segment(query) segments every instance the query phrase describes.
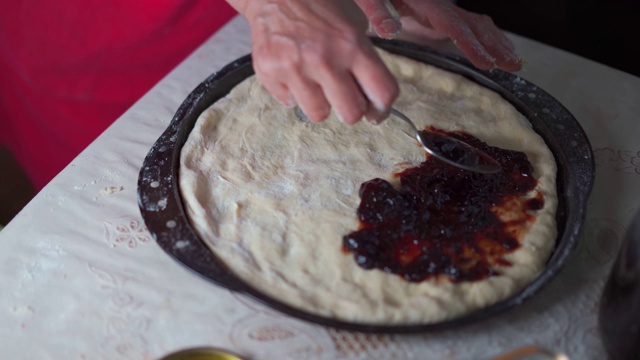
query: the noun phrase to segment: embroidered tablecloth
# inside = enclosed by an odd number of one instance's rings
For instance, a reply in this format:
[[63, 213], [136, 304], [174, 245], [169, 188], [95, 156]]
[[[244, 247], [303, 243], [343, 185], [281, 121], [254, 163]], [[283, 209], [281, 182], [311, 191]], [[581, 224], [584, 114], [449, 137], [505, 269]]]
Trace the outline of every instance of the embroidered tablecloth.
[[142, 161], [188, 93], [214, 71], [250, 51], [249, 26], [239, 16], [212, 37], [132, 107], [51, 182], [0, 234], [0, 352], [5, 359], [154, 359], [185, 347], [210, 346], [223, 347], [253, 359], [483, 359], [529, 343], [568, 353], [574, 359], [601, 359], [605, 357], [597, 326], [597, 311], [601, 289], [623, 236], [627, 222], [640, 203], [640, 129], [638, 125], [640, 80], [636, 77], [516, 35], [510, 35], [527, 64], [519, 75], [553, 95], [575, 115], [591, 139], [596, 158], [597, 174], [582, 238], [570, 262], [549, 286], [521, 306], [488, 321], [456, 330], [418, 335], [378, 335], [351, 333], [310, 324], [281, 314], [243, 296], [212, 285], [175, 262], [154, 243], [141, 218], [136, 199], [136, 181]]

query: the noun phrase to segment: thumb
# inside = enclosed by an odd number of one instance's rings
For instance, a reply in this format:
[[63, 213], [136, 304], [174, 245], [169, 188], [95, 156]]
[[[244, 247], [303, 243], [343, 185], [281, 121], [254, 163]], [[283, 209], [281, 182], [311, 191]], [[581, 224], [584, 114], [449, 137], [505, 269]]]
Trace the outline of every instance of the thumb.
[[394, 7], [389, 0], [354, 0], [365, 14], [368, 19], [370, 25], [377, 34], [383, 38], [393, 38], [400, 32], [402, 27], [397, 10]]

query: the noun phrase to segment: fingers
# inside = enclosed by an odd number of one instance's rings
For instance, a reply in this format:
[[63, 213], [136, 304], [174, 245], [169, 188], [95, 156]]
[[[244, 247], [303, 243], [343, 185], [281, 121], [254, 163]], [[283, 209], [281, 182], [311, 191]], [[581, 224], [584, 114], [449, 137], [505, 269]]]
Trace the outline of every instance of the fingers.
[[292, 92], [298, 105], [304, 112], [309, 119], [314, 122], [319, 122], [325, 120], [331, 113], [331, 106], [324, 95], [322, 88], [320, 85], [302, 77], [297, 77], [290, 82]]
[[411, 16], [421, 24], [449, 37], [454, 43], [477, 68], [484, 69], [490, 69], [498, 67], [508, 71], [518, 71], [521, 67], [521, 61], [514, 51], [515, 47], [500, 29], [495, 25], [490, 17], [466, 11], [448, 0], [393, 0], [403, 4], [401, 15]]
[[521, 66], [519, 59], [513, 50], [514, 46], [506, 37], [502, 31], [496, 27], [490, 17], [483, 15], [468, 13], [461, 9], [455, 12], [448, 12], [445, 18], [430, 19], [435, 28], [446, 33], [452, 39], [455, 44], [475, 66], [481, 69], [492, 69], [498, 67], [508, 71], [519, 71]]
[[[282, 81], [286, 76], [286, 67], [293, 68], [298, 67], [300, 56], [297, 45], [290, 39], [283, 36], [275, 35], [268, 38], [263, 36], [265, 33], [258, 29], [252, 35], [255, 40], [253, 48], [253, 67], [256, 74], [261, 81], [263, 85], [272, 96], [285, 107], [290, 108], [295, 107], [297, 103], [287, 83]], [[276, 54], [285, 52], [289, 55], [286, 62]]]
[[348, 124], [353, 124], [364, 116], [373, 122], [380, 122], [387, 116], [388, 110], [398, 94], [398, 84], [377, 54], [364, 32], [366, 18], [355, 3], [338, 0], [318, 2], [314, 0], [303, 0], [292, 2], [275, 0], [270, 6], [259, 7], [257, 2], [249, 20], [252, 26], [253, 54], [253, 63], [256, 74], [266, 89], [280, 102], [287, 107], [299, 106], [310, 120], [317, 122], [327, 118], [332, 110], [338, 118]]
[[335, 66], [329, 62], [317, 65], [314, 74], [306, 76], [298, 75], [290, 77], [289, 86], [297, 102], [311, 120], [316, 122], [323, 120], [328, 116], [331, 108], [340, 120], [347, 124], [354, 124], [364, 116], [372, 123], [377, 124], [381, 122], [388, 116], [390, 107], [398, 95], [399, 91], [397, 82], [372, 48], [366, 48], [355, 60], [349, 69], [337, 70]]
[[[373, 123], [381, 123], [388, 115], [388, 111], [399, 92], [396, 80], [376, 54], [371, 45], [367, 44], [355, 57], [348, 66], [339, 66], [329, 57], [308, 61], [315, 65], [305, 68], [305, 61], [302, 57], [299, 62], [282, 59], [272, 54], [268, 56], [255, 56], [254, 68], [263, 85], [272, 96], [286, 107], [290, 108], [298, 105], [311, 121], [318, 122], [326, 119], [333, 109], [336, 116], [342, 121], [348, 124], [354, 124], [364, 116]], [[254, 48], [257, 55], [263, 53]]]
[[352, 74], [345, 72], [328, 71], [322, 85], [322, 89], [336, 116], [343, 122], [349, 124], [354, 124], [364, 116], [367, 109], [369, 107], [368, 102]]
[[473, 32], [479, 39], [479, 41], [486, 51], [493, 55], [495, 59], [494, 62], [496, 66], [508, 71], [517, 71], [521, 69], [521, 63], [520, 59], [514, 52], [515, 46], [497, 26], [496, 27], [491, 18], [485, 15], [470, 14], [472, 20], [468, 21]]
[[448, 30], [448, 34], [454, 43], [477, 68], [484, 69], [491, 69], [496, 67], [496, 59], [476, 37], [469, 27], [465, 24], [464, 26], [453, 28]]
[[402, 28], [398, 13], [389, 0], [356, 0], [356, 2], [368, 19], [370, 25], [379, 37], [392, 39], [399, 34]]
[[399, 87], [395, 78], [374, 51], [372, 47], [370, 53], [363, 56], [355, 63], [352, 71], [369, 103], [365, 116], [371, 123], [378, 124], [388, 117], [391, 106], [399, 94]]
[[[282, 58], [274, 54], [268, 52], [275, 48], [269, 47], [263, 48], [264, 52], [254, 47], [255, 59], [253, 62], [255, 72], [268, 92], [285, 107], [290, 108], [298, 106], [303, 110], [305, 114], [311, 121], [318, 122], [327, 118], [331, 111], [331, 106], [324, 95], [322, 86], [313, 79], [304, 74], [301, 68], [301, 60], [294, 55], [286, 58]], [[282, 50], [287, 47], [279, 47], [278, 49]]]
[[268, 77], [258, 75], [259, 78], [264, 79], [262, 82], [263, 85], [272, 96], [286, 108], [293, 108], [297, 105], [297, 101], [293, 96], [287, 85], [281, 82], [270, 81]]

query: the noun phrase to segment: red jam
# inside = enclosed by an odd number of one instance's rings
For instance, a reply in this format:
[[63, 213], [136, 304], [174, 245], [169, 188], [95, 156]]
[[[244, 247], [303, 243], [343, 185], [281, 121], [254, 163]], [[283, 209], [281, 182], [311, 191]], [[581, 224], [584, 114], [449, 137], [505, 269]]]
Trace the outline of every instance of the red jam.
[[[366, 270], [375, 268], [402, 276], [406, 281], [419, 282], [442, 274], [454, 282], [479, 280], [499, 274], [499, 268], [512, 265], [502, 256], [519, 248], [521, 239], [534, 217], [531, 212], [542, 208], [545, 202], [540, 194], [533, 198], [523, 198], [536, 187], [537, 181], [532, 175], [533, 168], [524, 153], [492, 147], [472, 136], [461, 132], [447, 133], [485, 152], [499, 162], [503, 168], [501, 172], [493, 174], [480, 174], [456, 168], [431, 157], [417, 167], [407, 169], [395, 175], [400, 179], [400, 187], [396, 188], [383, 179], [373, 179], [362, 184], [360, 188], [361, 202], [357, 211], [360, 222], [360, 229], [343, 237], [344, 251], [352, 252], [357, 263]], [[501, 214], [508, 214], [508, 221], [503, 220]]]

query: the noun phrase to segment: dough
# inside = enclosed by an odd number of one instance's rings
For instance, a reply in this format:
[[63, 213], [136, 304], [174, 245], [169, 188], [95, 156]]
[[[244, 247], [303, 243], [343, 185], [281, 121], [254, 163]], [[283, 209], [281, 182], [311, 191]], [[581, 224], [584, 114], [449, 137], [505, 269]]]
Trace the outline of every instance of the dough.
[[544, 198], [544, 205], [521, 241], [521, 246], [505, 257], [513, 266], [500, 268], [500, 275], [473, 282], [452, 282], [440, 277], [416, 283], [406, 281], [398, 275], [360, 268], [352, 255], [341, 250], [343, 236], [359, 228], [356, 210], [360, 201], [357, 191], [363, 182], [379, 177], [394, 184], [393, 174], [425, 161], [425, 153], [398, 119], [391, 118], [377, 126], [363, 121], [348, 127], [333, 116], [321, 123], [303, 123], [296, 118], [293, 110], [286, 109], [273, 100], [255, 77], [248, 78], [201, 115], [182, 150], [179, 183], [187, 213], [196, 232], [218, 257], [242, 279], [262, 292], [298, 308], [317, 314], [352, 322], [396, 324], [429, 323], [449, 319], [492, 304], [517, 292], [539, 273], [551, 253], [556, 237], [556, 165], [551, 152], [523, 115], [497, 94], [461, 76], [399, 56], [380, 51], [381, 56], [400, 82], [401, 94], [395, 105], [416, 122], [420, 129], [430, 125], [446, 131], [462, 130], [493, 146], [525, 152], [533, 166], [538, 185], [535, 192]]

